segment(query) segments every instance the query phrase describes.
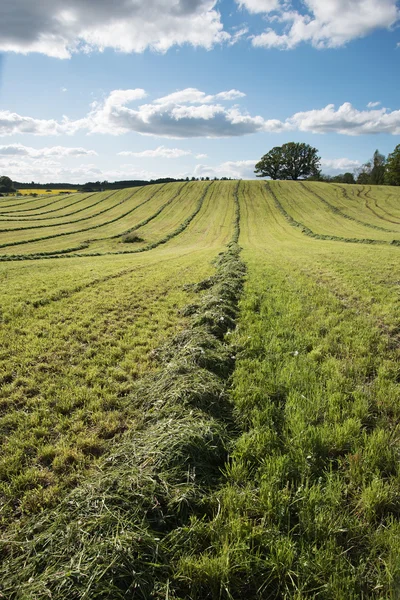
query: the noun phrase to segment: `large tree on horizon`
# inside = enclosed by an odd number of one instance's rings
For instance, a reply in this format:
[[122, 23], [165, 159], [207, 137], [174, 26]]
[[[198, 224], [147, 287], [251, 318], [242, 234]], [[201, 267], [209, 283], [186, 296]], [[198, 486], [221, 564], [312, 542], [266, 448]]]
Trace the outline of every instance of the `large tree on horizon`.
[[297, 180], [303, 177], [316, 176], [320, 174], [320, 159], [317, 149], [305, 143], [288, 142], [280, 147], [275, 147], [262, 157], [259, 162], [255, 165], [255, 172], [258, 177], [271, 177], [271, 179], [276, 179]]
[[13, 188], [13, 183], [11, 179], [9, 177], [5, 176], [0, 176], [0, 192], [3, 193], [7, 193], [14, 192], [16, 191], [14, 187]]

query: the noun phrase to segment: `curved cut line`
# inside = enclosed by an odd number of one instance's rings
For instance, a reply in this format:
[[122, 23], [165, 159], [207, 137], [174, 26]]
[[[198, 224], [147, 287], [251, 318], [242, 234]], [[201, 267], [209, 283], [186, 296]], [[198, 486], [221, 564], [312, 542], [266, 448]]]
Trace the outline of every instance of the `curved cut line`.
[[[14, 242], [4, 244], [0, 244], [0, 248], [5, 248], [37, 242], [75, 234], [93, 230], [104, 226], [109, 225], [125, 217], [133, 212], [148, 202], [153, 198], [155, 194], [159, 192], [166, 184], [164, 184], [143, 202], [132, 209], [113, 219], [90, 227], [77, 230], [70, 232], [64, 232], [53, 235], [27, 240], [22, 240]], [[138, 191], [137, 189], [126, 199], [128, 200], [132, 198]]]
[[273, 199], [276, 207], [286, 219], [291, 226], [299, 228], [303, 234], [318, 240], [351, 243], [373, 244], [386, 245], [393, 245], [395, 246], [400, 245], [400, 240], [393, 240], [391, 243], [383, 240], [351, 238], [346, 238], [338, 236], [322, 234], [317, 234], [304, 224], [296, 220], [287, 212], [279, 201], [276, 195], [267, 182], [264, 183], [266, 187]]
[[[87, 253], [72, 254], [73, 249], [62, 252], [48, 254], [46, 253], [41, 253], [21, 255], [0, 255], [0, 262], [8, 262], [26, 260], [55, 259], [70, 258], [91, 257], [117, 255], [136, 254], [149, 251], [156, 248], [161, 245], [176, 237], [186, 229], [200, 211], [203, 205], [205, 197], [213, 182], [210, 182], [200, 198], [194, 211], [175, 230], [156, 242], [135, 250], [131, 250], [115, 252], [109, 251], [110, 252]], [[138, 208], [150, 200], [149, 198], [135, 208]], [[60, 237], [61, 233], [55, 236], [50, 237]], [[118, 234], [119, 237], [125, 234]], [[108, 238], [98, 238], [101, 239], [110, 239]], [[32, 240], [36, 242], [41, 240]]]
[[304, 183], [300, 182], [301, 187], [313, 195], [327, 206], [330, 211], [346, 219], [350, 220], [359, 224], [366, 227], [377, 230], [383, 231], [389, 233], [399, 233], [395, 230], [393, 230], [369, 223], [362, 221], [343, 212], [340, 209], [333, 205], [316, 192], [305, 185]]

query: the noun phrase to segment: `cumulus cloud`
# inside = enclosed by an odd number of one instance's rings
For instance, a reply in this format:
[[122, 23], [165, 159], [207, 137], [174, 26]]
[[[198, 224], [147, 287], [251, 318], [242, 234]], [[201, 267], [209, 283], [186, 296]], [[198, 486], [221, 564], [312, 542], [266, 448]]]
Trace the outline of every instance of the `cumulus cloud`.
[[246, 94], [240, 91], [233, 89], [226, 91], [220, 92], [214, 95], [208, 95], [196, 88], [186, 88], [186, 89], [175, 92], [155, 100], [155, 104], [189, 104], [206, 104], [215, 101], [227, 101], [245, 97]]
[[296, 113], [290, 118], [285, 123], [290, 129], [315, 133], [336, 133], [348, 135], [377, 134], [382, 133], [400, 135], [400, 110], [389, 111], [387, 108], [365, 110], [360, 111], [353, 107], [350, 103], [346, 102], [336, 110], [334, 104], [329, 104], [325, 108]]
[[82, 148], [74, 148], [61, 146], [47, 147], [39, 149], [25, 146], [21, 144], [12, 144], [10, 145], [0, 145], [0, 157], [10, 156], [19, 157], [23, 156], [24, 157], [37, 159], [42, 158], [48, 158], [52, 157], [57, 158], [72, 157], [91, 156], [98, 155], [95, 151]]
[[0, 168], [3, 173], [7, 174], [12, 180], [21, 182], [34, 181], [42, 183], [57, 182], [85, 183], [91, 180], [106, 180], [111, 181], [129, 179], [144, 179], [142, 180], [154, 179], [160, 176], [159, 173], [141, 169], [134, 165], [128, 164], [123, 164], [115, 168], [101, 168], [96, 164], [92, 163], [86, 164], [79, 164], [73, 167], [65, 165], [63, 162], [46, 158], [28, 160], [24, 157], [9, 157], [0, 155]]
[[242, 160], [240, 161], [227, 161], [215, 166], [206, 165], [202, 164], [198, 164], [195, 169], [194, 174], [197, 177], [228, 177], [240, 179], [255, 179], [254, 168], [257, 160]]
[[[242, 111], [236, 106], [225, 106], [218, 101], [224, 102], [243, 97], [243, 93], [236, 90], [224, 91], [214, 95], [208, 95], [201, 91], [194, 88], [187, 88], [154, 100], [152, 103], [143, 104], [135, 108], [127, 106], [131, 101], [130, 91], [133, 99], [139, 90], [126, 90], [124, 96], [120, 90], [116, 96], [113, 91], [102, 104], [95, 104], [87, 117], [80, 122], [80, 126], [87, 129], [92, 133], [106, 133], [117, 135], [131, 131], [145, 135], [174, 138], [208, 137], [213, 138], [239, 136], [265, 130], [266, 126], [274, 128], [276, 123], [266, 123], [262, 117], [258, 116], [253, 117]], [[72, 123], [68, 123], [67, 127], [72, 127]]]
[[[104, 51], [109, 48], [122, 52], [142, 52], [149, 49], [164, 53], [173, 46], [189, 45], [211, 49], [215, 44], [224, 43], [233, 44], [247, 34], [247, 26], [240, 25], [230, 33], [226, 32], [217, 8], [218, 0], [113, 0], [112, 4], [106, 0], [2, 0], [0, 12], [1, 27], [0, 36], [0, 51], [24, 53], [37, 52], [54, 57], [65, 59], [78, 52]], [[236, 6], [253, 14], [264, 14], [269, 24], [268, 29], [259, 35], [251, 36], [253, 45], [265, 47], [293, 48], [303, 41], [317, 48], [341, 46], [354, 39], [367, 35], [375, 29], [392, 27], [400, 16], [395, 0], [304, 0], [300, 3], [293, 0], [236, 0]]]
[[367, 105], [368, 108], [375, 108], [381, 105], [381, 102], [379, 101], [375, 101], [377, 102], [369, 102]]
[[213, 45], [230, 39], [229, 34], [223, 30], [219, 12], [215, 8], [218, 0], [148, 0], [144, 2], [140, 0], [113, 0], [112, 4], [107, 0], [41, 0], [37, 2], [30, 0], [2, 0], [1, 17], [0, 50], [23, 53], [38, 52], [54, 57], [69, 58], [73, 52], [97, 50], [102, 51], [108, 47], [123, 52], [142, 52], [149, 48], [163, 53], [175, 45], [189, 44], [210, 49]]
[[354, 160], [346, 158], [338, 158], [336, 159], [321, 159], [321, 165], [324, 171], [331, 172], [335, 171], [338, 172], [350, 172], [359, 167], [361, 163], [358, 160]]
[[239, 7], [247, 9], [251, 13], [255, 14], [260, 13], [269, 13], [281, 9], [281, 0], [236, 0]]
[[118, 155], [123, 156], [131, 156], [141, 158], [179, 158], [186, 155], [190, 155], [192, 153], [190, 151], [186, 151], [182, 149], [176, 148], [169, 148], [164, 146], [160, 146], [153, 150], [145, 150], [140, 152], [126, 151], [119, 152]]
[[115, 90], [103, 101], [93, 103], [88, 114], [80, 120], [72, 121], [65, 117], [61, 121], [36, 119], [5, 111], [0, 111], [0, 135], [4, 136], [18, 134], [49, 135], [72, 134], [80, 130], [93, 134], [97, 133], [117, 135], [133, 132], [143, 135], [179, 139], [199, 137], [212, 138], [234, 137], [262, 132], [267, 133], [277, 133], [293, 131], [302, 131], [314, 133], [335, 133], [347, 135], [356, 135], [384, 133], [395, 135], [400, 134], [400, 110], [372, 107], [362, 110], [357, 109], [347, 102], [336, 108], [332, 103], [321, 109], [315, 109], [296, 113], [283, 121], [278, 119], [266, 119], [258, 115], [252, 116], [236, 105], [228, 106], [213, 101], [222, 95], [232, 97], [240, 93], [234, 90], [217, 94], [211, 96], [193, 88], [189, 88], [135, 107], [128, 106], [133, 102], [137, 102], [147, 95], [143, 89]]
[[270, 27], [260, 35], [253, 36], [252, 41], [253, 45], [257, 47], [292, 49], [302, 42], [306, 42], [317, 48], [333, 48], [342, 46], [354, 39], [363, 37], [378, 29], [392, 27], [399, 19], [400, 13], [395, 0], [303, 0], [304, 9], [303, 13], [293, 8], [293, 3], [284, 1], [276, 2], [272, 0], [241, 0], [239, 4], [246, 7], [250, 12], [267, 13], [278, 11], [270, 20]]

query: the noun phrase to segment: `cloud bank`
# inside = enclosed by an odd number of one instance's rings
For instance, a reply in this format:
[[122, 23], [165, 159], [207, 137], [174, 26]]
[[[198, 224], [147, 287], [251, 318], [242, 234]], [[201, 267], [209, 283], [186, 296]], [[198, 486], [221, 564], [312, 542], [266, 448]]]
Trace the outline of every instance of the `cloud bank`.
[[102, 51], [107, 48], [123, 52], [142, 52], [149, 48], [159, 52], [166, 52], [171, 46], [188, 44], [209, 49], [214, 45], [229, 39], [229, 34], [223, 30], [219, 12], [215, 10], [216, 0], [129, 0], [115, 0], [111, 3], [107, 0], [2, 0], [0, 11], [0, 50], [23, 53], [38, 52], [54, 57], [66, 59], [76, 52]]
[[[0, 136], [9, 136], [19, 134], [29, 134], [40, 136], [72, 135], [80, 130], [90, 134], [122, 135], [130, 132], [163, 138], [181, 139], [190, 138], [226, 138], [258, 133], [276, 133], [298, 131], [316, 134], [333, 133], [345, 135], [385, 134], [400, 135], [400, 110], [390, 110], [384, 107], [379, 108], [376, 103], [370, 103], [366, 109], [360, 111], [347, 101], [337, 108], [332, 104], [316, 109], [296, 113], [282, 121], [278, 119], [267, 119], [259, 115], [253, 116], [236, 104], [229, 104], [234, 99], [245, 97], [243, 93], [236, 90], [224, 91], [214, 95], [208, 95], [194, 88], [188, 88], [140, 105], [140, 101], [146, 97], [146, 93], [142, 88], [126, 90], [114, 90], [101, 102], [95, 102], [86, 116], [75, 121], [64, 117], [61, 121], [40, 119], [0, 110]], [[139, 104], [132, 108], [132, 103]], [[158, 153], [163, 151], [157, 148]]]
[[246, 12], [263, 16], [269, 26], [262, 34], [248, 33], [248, 27], [242, 24], [230, 33], [225, 28], [215, 0], [115, 0], [111, 3], [107, 0], [2, 0], [0, 8], [0, 51], [24, 53], [37, 52], [61, 59], [70, 58], [74, 53], [100, 51], [107, 49], [128, 53], [141, 53], [148, 49], [164, 53], [172, 47], [187, 44], [208, 49], [220, 43], [234, 44], [247, 35], [255, 47], [293, 49], [303, 42], [308, 43], [317, 48], [337, 48], [357, 38], [366, 36], [375, 30], [394, 26], [399, 18], [399, 11], [395, 0], [304, 0], [301, 4], [288, 0], [236, 0], [236, 7], [242, 15]]
[[288, 49], [292, 49], [305, 42], [318, 49], [340, 47], [355, 39], [364, 37], [378, 29], [387, 29], [393, 27], [400, 18], [400, 13], [395, 0], [304, 0], [303, 5], [304, 9], [301, 13], [292, 3], [286, 0], [236, 0], [240, 7], [244, 7], [251, 13], [259, 13], [264, 14], [269, 26], [262, 34], [252, 36], [252, 44], [256, 47]]

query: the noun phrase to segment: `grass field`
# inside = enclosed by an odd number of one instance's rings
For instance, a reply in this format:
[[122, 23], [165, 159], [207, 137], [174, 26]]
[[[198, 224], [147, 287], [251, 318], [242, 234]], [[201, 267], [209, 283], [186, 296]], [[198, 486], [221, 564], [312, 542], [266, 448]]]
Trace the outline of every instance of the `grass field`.
[[398, 188], [291, 182], [231, 181], [177, 183], [99, 193], [29, 199], [0, 198], [0, 353], [0, 519], [1, 533], [0, 597], [12, 600], [123, 598], [191, 600], [274, 599], [395, 599], [400, 597], [400, 192]]

